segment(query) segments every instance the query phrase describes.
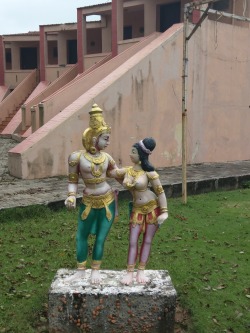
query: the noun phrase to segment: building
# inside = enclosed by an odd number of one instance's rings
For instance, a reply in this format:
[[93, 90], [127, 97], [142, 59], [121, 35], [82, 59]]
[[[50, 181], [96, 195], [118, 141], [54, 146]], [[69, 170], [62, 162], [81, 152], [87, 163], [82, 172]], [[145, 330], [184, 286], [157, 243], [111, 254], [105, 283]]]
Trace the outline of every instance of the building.
[[[104, 110], [113, 130], [112, 137], [118, 138], [110, 147], [111, 153], [120, 164], [128, 164], [129, 145], [140, 138], [147, 135], [155, 136], [159, 146], [159, 156], [155, 162], [158, 167], [164, 166], [179, 165], [181, 160], [181, 91], [183, 31], [183, 7], [189, 1], [155, 0], [114, 0], [108, 3], [92, 6], [77, 8], [77, 23], [71, 23], [41, 26], [38, 31], [25, 34], [5, 35], [0, 37], [0, 122], [1, 135], [16, 138], [21, 143], [9, 152], [9, 167], [11, 174], [21, 178], [35, 178], [66, 174], [68, 154], [73, 150], [80, 148], [82, 130], [88, 126], [88, 112], [93, 101], [97, 102]], [[192, 134], [189, 144], [189, 163], [196, 163], [244, 159], [248, 159], [250, 151], [238, 149], [239, 141], [243, 147], [249, 129], [244, 127], [243, 132], [238, 128], [233, 135], [230, 126], [224, 128], [225, 119], [222, 113], [231, 108], [232, 115], [245, 119], [248, 117], [249, 65], [249, 21], [238, 21], [232, 16], [227, 17], [210, 14], [206, 20], [190, 40], [189, 51], [190, 74], [189, 81], [189, 98], [190, 119], [189, 130]], [[241, 16], [249, 17], [249, 0], [220, 0], [211, 6], [216, 10]], [[198, 21], [203, 12], [192, 10], [189, 21], [190, 31]], [[215, 137], [211, 127], [218, 127], [226, 133], [216, 133], [217, 142], [215, 146], [211, 140]], [[235, 152], [224, 153], [226, 143], [234, 146]], [[93, 22], [87, 21], [90, 15], [99, 15], [100, 19]], [[204, 127], [199, 126], [205, 117], [210, 117]], [[219, 112], [218, 122], [214, 121], [216, 108]], [[199, 113], [199, 109], [206, 110], [206, 115]], [[215, 92], [221, 92], [223, 96], [214, 96]], [[238, 92], [238, 87], [243, 84], [242, 92]], [[234, 101], [232, 91], [237, 92]], [[54, 140], [51, 146], [52, 131]], [[205, 147], [203, 139], [209, 148]]]

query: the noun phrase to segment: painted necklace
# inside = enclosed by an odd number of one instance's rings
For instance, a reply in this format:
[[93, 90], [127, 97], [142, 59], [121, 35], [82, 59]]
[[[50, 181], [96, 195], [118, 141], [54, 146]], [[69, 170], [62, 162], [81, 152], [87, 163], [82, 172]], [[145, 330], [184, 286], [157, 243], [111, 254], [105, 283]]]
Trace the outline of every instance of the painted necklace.
[[87, 152], [86, 152], [83, 154], [86, 159], [90, 162], [91, 162], [91, 174], [95, 177], [97, 178], [101, 176], [103, 172], [103, 166], [104, 162], [106, 159], [106, 154], [101, 152], [99, 156], [98, 157], [92, 156]]
[[142, 175], [146, 173], [145, 172], [144, 170], [136, 170], [132, 168], [134, 167], [129, 167], [127, 172], [129, 173], [127, 174], [133, 177], [135, 181]]

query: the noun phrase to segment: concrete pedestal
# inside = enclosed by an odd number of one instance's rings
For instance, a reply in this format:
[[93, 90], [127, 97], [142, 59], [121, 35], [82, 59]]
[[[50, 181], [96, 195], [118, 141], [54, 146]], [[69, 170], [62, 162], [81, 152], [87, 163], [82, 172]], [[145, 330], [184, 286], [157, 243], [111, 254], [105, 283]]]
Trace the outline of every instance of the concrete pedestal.
[[150, 282], [145, 285], [140, 285], [134, 280], [132, 286], [123, 286], [120, 282], [126, 271], [115, 271], [101, 270], [102, 281], [100, 285], [94, 285], [90, 283], [90, 270], [86, 271], [85, 278], [67, 282], [66, 279], [76, 271], [71, 270], [60, 269], [57, 273], [49, 291], [49, 327], [51, 333], [62, 332], [69, 333], [73, 332], [106, 333], [130, 333], [134, 332], [139, 333], [145, 332], [152, 333], [172, 333], [174, 326], [174, 320], [176, 301], [176, 292], [167, 271], [159, 270], [145, 270], [146, 276], [150, 278]]

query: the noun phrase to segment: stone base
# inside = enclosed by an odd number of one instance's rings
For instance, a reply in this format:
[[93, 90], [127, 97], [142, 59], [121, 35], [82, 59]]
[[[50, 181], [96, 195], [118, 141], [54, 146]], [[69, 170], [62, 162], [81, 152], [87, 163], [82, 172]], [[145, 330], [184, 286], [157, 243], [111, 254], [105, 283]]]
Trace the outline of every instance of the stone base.
[[130, 333], [135, 332], [140, 333], [144, 332], [153, 333], [172, 333], [174, 329], [174, 321], [176, 301], [176, 293], [167, 270], [146, 270], [145, 275], [150, 278], [150, 282], [145, 285], [140, 285], [134, 280], [132, 286], [123, 286], [120, 281], [127, 271], [118, 271], [100, 270], [102, 281], [100, 285], [94, 285], [90, 283], [90, 270], [86, 270], [86, 274], [84, 279], [79, 279], [69, 282], [65, 282], [68, 277], [77, 271], [60, 269], [57, 273], [49, 291], [49, 327], [51, 333], [60, 332], [70, 333], [73, 332], [106, 333]]

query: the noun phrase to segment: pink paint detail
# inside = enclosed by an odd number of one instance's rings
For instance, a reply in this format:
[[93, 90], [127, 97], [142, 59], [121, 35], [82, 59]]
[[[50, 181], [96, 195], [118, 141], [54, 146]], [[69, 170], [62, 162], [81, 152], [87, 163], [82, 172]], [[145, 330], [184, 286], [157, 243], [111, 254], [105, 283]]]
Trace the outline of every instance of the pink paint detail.
[[198, 23], [199, 20], [201, 15], [200, 16], [200, 11], [196, 10], [195, 9], [192, 13], [192, 23], [194, 24]]
[[112, 0], [112, 56], [114, 57], [118, 54], [118, 50], [117, 33], [117, 28], [118, 30], [117, 23], [117, 0]]
[[26, 138], [30, 136], [32, 133], [32, 129], [30, 126], [27, 131], [22, 135], [21, 136], [22, 138]]
[[46, 80], [45, 65], [45, 37], [44, 26], [40, 26], [40, 81], [44, 81]]
[[3, 39], [1, 35], [0, 38], [0, 86], [3, 86], [5, 82], [4, 81], [4, 55], [5, 57], [4, 53], [4, 50]]
[[77, 12], [77, 46], [78, 64], [78, 73], [80, 74], [84, 72], [84, 64], [83, 47], [83, 33], [82, 29], [83, 29], [82, 25], [83, 21], [82, 9], [78, 7]]
[[0, 85], [0, 103], [2, 101], [6, 94], [8, 90], [8, 88], [7, 87], [2, 85], [1, 87]]

